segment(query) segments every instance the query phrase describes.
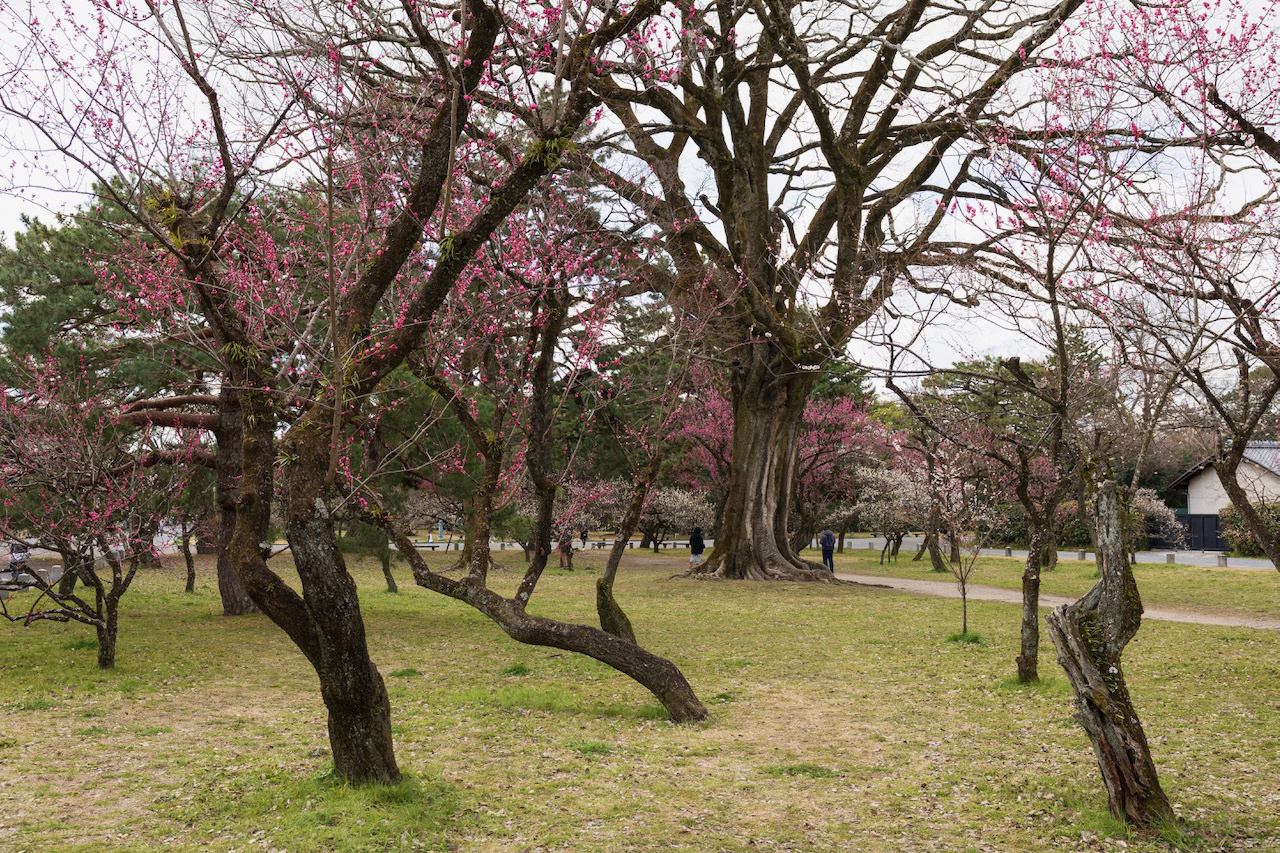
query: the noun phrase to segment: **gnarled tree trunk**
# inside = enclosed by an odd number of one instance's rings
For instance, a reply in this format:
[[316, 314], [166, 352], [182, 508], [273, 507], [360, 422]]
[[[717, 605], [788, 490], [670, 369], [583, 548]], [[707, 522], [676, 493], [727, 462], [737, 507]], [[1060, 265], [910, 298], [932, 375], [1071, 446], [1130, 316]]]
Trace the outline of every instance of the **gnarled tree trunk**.
[[1121, 665], [1121, 653], [1141, 625], [1142, 606], [1130, 564], [1127, 559], [1122, 513], [1115, 483], [1108, 480], [1101, 485], [1096, 499], [1097, 556], [1101, 580], [1079, 601], [1055, 609], [1047, 618], [1048, 630], [1075, 693], [1075, 716], [1090, 738], [1107, 793], [1109, 809], [1116, 818], [1143, 830], [1175, 821], [1173, 810], [1160, 784], [1145, 733], [1131, 700]]
[[329, 435], [322, 429], [324, 410], [318, 407], [289, 432], [296, 463], [285, 467], [285, 528], [313, 631], [315, 653], [311, 660], [319, 677], [322, 696], [329, 714], [329, 733], [336, 773], [352, 783], [393, 782], [400, 776], [393, 749], [389, 699], [382, 677], [370, 657], [356, 588], [337, 543], [335, 523], [325, 504], [330, 449]]
[[317, 406], [285, 435], [295, 460], [285, 468], [286, 532], [302, 587], [301, 596], [268, 568], [260, 548], [269, 528], [274, 475], [276, 417], [266, 394], [243, 394], [243, 475], [237, 495], [236, 524], [225, 555], [256, 605], [289, 635], [316, 670], [328, 716], [328, 729], [336, 775], [353, 784], [394, 782], [399, 779], [391, 734], [389, 701], [382, 678], [369, 656], [356, 588], [338, 550], [333, 521], [323, 503], [328, 455], [327, 407]]
[[733, 425], [732, 463], [723, 517], [717, 530], [715, 547], [700, 571], [724, 578], [766, 580], [831, 580], [831, 574], [818, 565], [799, 558], [789, 541], [788, 526], [798, 449], [796, 439], [806, 400], [814, 382], [811, 375], [781, 366], [784, 360], [770, 345], [753, 344], [748, 365], [735, 369], [732, 383]]

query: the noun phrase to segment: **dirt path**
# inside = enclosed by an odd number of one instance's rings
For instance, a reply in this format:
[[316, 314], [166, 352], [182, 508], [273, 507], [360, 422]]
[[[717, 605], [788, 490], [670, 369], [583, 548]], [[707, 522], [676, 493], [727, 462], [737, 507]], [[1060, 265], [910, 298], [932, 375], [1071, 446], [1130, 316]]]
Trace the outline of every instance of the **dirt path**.
[[[1280, 621], [1237, 615], [1221, 615], [1208, 613], [1160, 608], [1146, 608], [1143, 614], [1144, 618], [1162, 621], [1272, 630], [1280, 630]], [[867, 585], [885, 587], [901, 591], [947, 598], [960, 598], [955, 582], [910, 579], [838, 573], [837, 578]], [[1017, 590], [971, 584], [968, 588], [968, 599], [1021, 604], [1021, 593]], [[1072, 602], [1074, 598], [1058, 595], [1041, 594], [1040, 599], [1041, 608], [1055, 607]]]

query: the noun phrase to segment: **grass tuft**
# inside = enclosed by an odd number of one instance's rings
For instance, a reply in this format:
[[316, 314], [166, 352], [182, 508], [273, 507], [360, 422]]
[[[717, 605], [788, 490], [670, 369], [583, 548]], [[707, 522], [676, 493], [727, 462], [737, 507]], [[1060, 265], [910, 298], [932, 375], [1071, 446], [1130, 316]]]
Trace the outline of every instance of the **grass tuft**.
[[77, 637], [63, 644], [64, 649], [75, 651], [84, 650], [95, 650], [99, 647], [96, 637]]
[[839, 774], [833, 769], [811, 763], [789, 763], [787, 764], [776, 764], [766, 765], [761, 768], [765, 774], [774, 777], [793, 777], [802, 776], [819, 779], [834, 778]]
[[614, 746], [605, 742], [587, 740], [569, 744], [569, 747], [580, 754], [586, 756], [603, 756], [612, 754], [616, 751]]
[[499, 675], [510, 676], [526, 676], [531, 674], [531, 668], [523, 663], [518, 662], [507, 666], [499, 671]]
[[410, 667], [393, 671], [388, 674], [389, 677], [402, 678], [407, 678], [420, 676], [421, 672], [415, 668]]
[[957, 632], [949, 635], [945, 638], [947, 642], [978, 645], [983, 644], [983, 639], [981, 635], [975, 632], [969, 631], [964, 632]]

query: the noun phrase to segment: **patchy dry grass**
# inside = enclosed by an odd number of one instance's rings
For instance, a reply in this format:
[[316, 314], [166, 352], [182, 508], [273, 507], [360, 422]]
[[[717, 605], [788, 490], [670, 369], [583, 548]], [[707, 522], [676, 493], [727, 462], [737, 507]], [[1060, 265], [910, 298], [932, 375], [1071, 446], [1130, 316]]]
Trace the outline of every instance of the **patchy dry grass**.
[[[1167, 850], [1171, 841], [1127, 836], [1107, 814], [1089, 745], [1070, 717], [1068, 690], [1060, 677], [1027, 688], [1010, 680], [1017, 643], [1017, 607], [978, 601], [969, 609], [982, 644], [950, 643], [957, 602], [844, 586], [668, 580], [683, 560], [636, 556], [625, 564], [617, 591], [647, 646], [679, 662], [712, 711], [707, 724], [673, 727], [645, 691], [601, 664], [557, 651], [519, 646], [467, 607], [409, 586], [399, 595], [386, 594], [373, 564], [357, 568], [375, 659], [388, 677], [404, 783], [355, 791], [330, 778], [323, 710], [309, 666], [276, 628], [262, 618], [222, 619], [206, 564], [199, 593], [183, 595], [179, 570], [148, 572], [126, 600], [117, 671], [99, 673], [83, 627], [48, 625], [0, 629], [0, 849], [351, 850], [743, 850], [747, 849], [961, 851]], [[1179, 849], [1280, 849], [1280, 657], [1274, 632], [1150, 622], [1130, 647], [1127, 671], [1167, 787], [1189, 830]], [[595, 555], [579, 558], [586, 571], [549, 573], [533, 604], [538, 612], [586, 621], [592, 616]]]
[[[1269, 570], [1141, 563], [1134, 570], [1144, 603], [1151, 607], [1162, 607], [1228, 615], [1277, 617], [1280, 613], [1280, 572]], [[835, 556], [836, 572], [893, 577], [950, 580], [951, 574], [931, 572], [928, 561], [912, 562], [913, 552], [904, 551], [897, 562], [879, 565], [879, 550], [852, 548]], [[1055, 570], [1042, 573], [1041, 592], [1078, 597], [1098, 582], [1096, 565], [1091, 552], [1087, 561], [1061, 560]], [[1020, 590], [1024, 561], [1017, 558], [981, 557], [969, 583]], [[807, 557], [818, 561], [817, 552], [806, 552]]]

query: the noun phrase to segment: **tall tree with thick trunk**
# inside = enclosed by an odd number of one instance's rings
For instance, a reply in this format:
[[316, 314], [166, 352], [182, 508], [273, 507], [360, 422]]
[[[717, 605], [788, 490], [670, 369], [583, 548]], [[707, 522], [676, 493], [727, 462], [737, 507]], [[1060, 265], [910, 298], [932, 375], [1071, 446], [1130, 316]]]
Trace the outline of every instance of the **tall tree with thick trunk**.
[[972, 11], [923, 0], [872, 6], [839, 0], [708, 4], [682, 0], [677, 30], [636, 44], [631, 55], [592, 84], [621, 128], [613, 145], [626, 156], [593, 165], [601, 183], [662, 234], [673, 272], [661, 289], [678, 304], [690, 297], [725, 307], [708, 319], [708, 340], [725, 368], [734, 421], [732, 477], [707, 570], [725, 578], [822, 579], [830, 575], [796, 556], [788, 537], [797, 427], [817, 372], [886, 301], [903, 281], [918, 286], [922, 269], [951, 263], [964, 249], [947, 226], [952, 205], [965, 194], [973, 149], [965, 135], [988, 119], [994, 100], [1075, 12], [1080, 0], [1016, 7], [999, 4]]

